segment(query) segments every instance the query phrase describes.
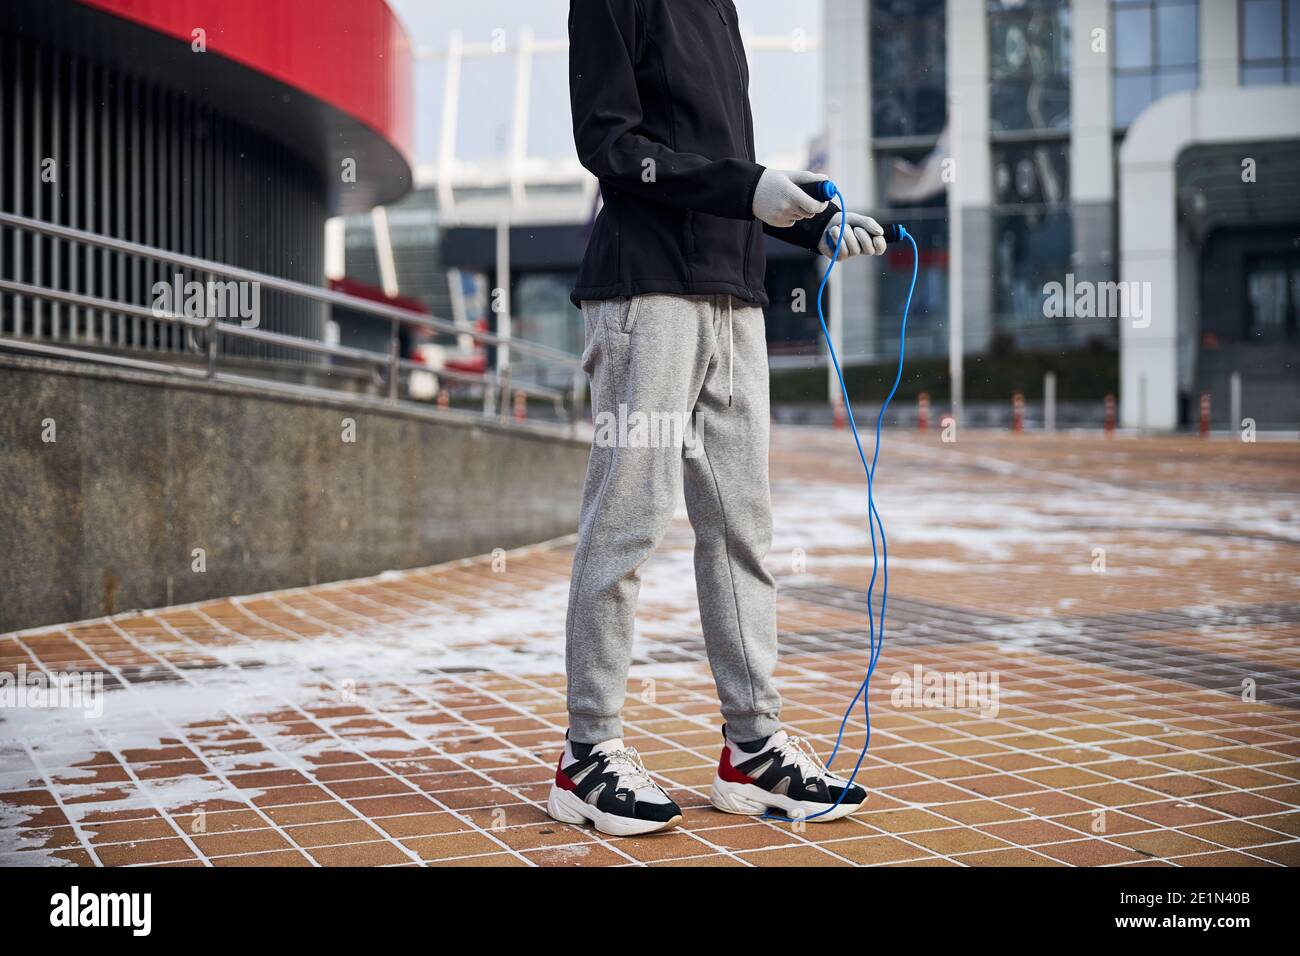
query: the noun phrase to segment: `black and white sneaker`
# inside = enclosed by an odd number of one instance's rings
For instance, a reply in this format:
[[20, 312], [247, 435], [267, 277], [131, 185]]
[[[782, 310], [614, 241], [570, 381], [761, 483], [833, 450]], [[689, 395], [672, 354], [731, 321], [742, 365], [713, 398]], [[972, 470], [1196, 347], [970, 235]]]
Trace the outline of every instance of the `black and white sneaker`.
[[589, 820], [600, 832], [618, 836], [640, 835], [674, 827], [682, 818], [681, 810], [651, 778], [635, 749], [625, 747], [622, 739], [615, 738], [595, 745], [575, 743], [567, 740], [564, 752], [559, 761], [547, 804], [547, 812], [552, 818], [565, 823], [579, 824]]
[[[781, 730], [765, 740], [739, 744], [726, 738], [724, 729], [724, 745], [711, 793], [711, 802], [718, 809], [728, 813], [758, 815], [771, 811], [788, 818], [816, 823], [832, 821], [851, 814], [866, 801], [866, 790], [830, 774], [805, 739], [791, 737]], [[834, 805], [846, 788], [843, 801]]]

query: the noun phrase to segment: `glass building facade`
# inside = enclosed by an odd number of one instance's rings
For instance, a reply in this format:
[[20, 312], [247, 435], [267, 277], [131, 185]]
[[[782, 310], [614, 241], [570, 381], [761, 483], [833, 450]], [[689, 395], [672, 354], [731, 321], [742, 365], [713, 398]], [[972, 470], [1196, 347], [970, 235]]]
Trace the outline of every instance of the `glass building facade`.
[[1069, 180], [1070, 80], [1070, 7], [1067, 0], [990, 0], [988, 18], [993, 229], [992, 349], [1055, 346], [1070, 333], [1060, 322], [1047, 323], [1042, 314], [1042, 287], [1069, 270], [1072, 235]]
[[[947, 203], [943, 188], [903, 188], [900, 184], [908, 174], [924, 168], [927, 158], [938, 148], [947, 123], [946, 21], [944, 0], [874, 0], [871, 17], [872, 123], [878, 185], [878, 218], [906, 222], [926, 263], [946, 267], [948, 259]], [[945, 346], [948, 284], [946, 268], [926, 269], [919, 275], [908, 326], [910, 350], [917, 355], [941, 353]], [[911, 280], [911, 253], [891, 249], [879, 270], [880, 302], [902, 302]], [[900, 331], [901, 315], [888, 307], [880, 312], [878, 333], [893, 341]]]
[[1070, 122], [1070, 6], [1068, 0], [988, 0], [990, 115], [994, 131], [1066, 131]]
[[1240, 33], [1241, 79], [1242, 85], [1291, 84], [1300, 82], [1300, 0], [1241, 0]]
[[[959, 318], [963, 355], [1118, 353], [1125, 422], [1170, 424], [1192, 420], [1200, 393], [1226, 394], [1231, 377], [1241, 376], [1248, 399], [1272, 421], [1293, 421], [1300, 396], [1300, 259], [1293, 242], [1300, 220], [1300, 144], [1278, 127], [1295, 125], [1289, 90], [1300, 77], [1300, 0], [872, 0], [864, 7], [849, 0], [825, 0], [827, 100], [858, 112], [870, 126], [867, 169], [859, 171], [858, 139], [831, 150], [828, 163], [850, 195], [872, 195], [871, 213], [906, 224], [920, 245], [922, 269], [908, 329], [908, 355], [947, 356]], [[841, 280], [845, 350], [850, 362], [887, 362], [898, 332], [897, 308], [910, 280], [911, 250], [902, 250], [857, 271], [871, 275], [860, 285], [849, 271]], [[1167, 324], [1159, 342], [1134, 342], [1134, 324], [1114, 309], [1058, 313], [1046, 307], [1050, 287], [1088, 286], [1096, 293], [1135, 277], [1156, 286]], [[836, 66], [866, 58], [866, 96]], [[1146, 224], [1170, 237], [1158, 254], [1134, 238]], [[1154, 165], [1170, 170], [1158, 193], [1148, 191]], [[1154, 126], [1141, 120], [1164, 103], [1164, 118]]]
[[1117, 128], [1126, 128], [1138, 114], [1157, 99], [1178, 91], [1196, 89], [1199, 84], [1199, 0], [1113, 0], [1112, 18], [1114, 39], [1114, 121]]

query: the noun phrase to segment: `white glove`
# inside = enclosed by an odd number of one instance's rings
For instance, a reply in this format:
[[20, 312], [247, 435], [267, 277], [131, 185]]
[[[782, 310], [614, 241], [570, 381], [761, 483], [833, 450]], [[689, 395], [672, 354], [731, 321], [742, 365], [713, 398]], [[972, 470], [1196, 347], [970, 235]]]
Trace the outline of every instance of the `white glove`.
[[755, 217], [773, 227], [786, 228], [801, 220], [814, 217], [826, 208], [828, 203], [811, 198], [799, 185], [826, 180], [827, 176], [805, 171], [785, 171], [765, 169], [758, 182], [753, 199], [752, 210]]
[[[872, 218], [851, 212], [847, 214], [848, 229], [840, 246], [837, 261], [841, 261], [850, 257], [860, 255], [883, 255], [886, 250], [886, 243], [883, 237], [883, 228]], [[829, 259], [834, 255], [841, 228], [842, 215], [837, 214], [828, 226], [819, 244], [819, 252]]]

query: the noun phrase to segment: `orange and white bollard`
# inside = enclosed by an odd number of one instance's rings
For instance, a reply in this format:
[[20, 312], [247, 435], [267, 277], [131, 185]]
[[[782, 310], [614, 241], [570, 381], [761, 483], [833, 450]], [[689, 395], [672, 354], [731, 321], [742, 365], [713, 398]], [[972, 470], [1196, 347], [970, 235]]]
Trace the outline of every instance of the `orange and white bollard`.
[[842, 396], [837, 394], [833, 402], [833, 427], [838, 430], [842, 430], [847, 423], [847, 419], [843, 402]]
[[929, 428], [930, 414], [930, 398], [928, 393], [922, 392], [917, 396], [917, 427], [919, 432], [927, 432]]
[[525, 420], [527, 409], [527, 395], [521, 390], [515, 390], [513, 398], [513, 417], [516, 422], [521, 422]]
[[1200, 400], [1199, 429], [1199, 434], [1201, 438], [1206, 439], [1210, 437], [1211, 396], [1209, 392], [1201, 393]]
[[1116, 401], [1115, 396], [1111, 394], [1106, 394], [1104, 401], [1104, 431], [1107, 437], [1113, 436], [1116, 428]]
[[1025, 407], [1024, 398], [1022, 393], [1017, 392], [1012, 395], [1012, 432], [1018, 434], [1024, 432], [1024, 419]]

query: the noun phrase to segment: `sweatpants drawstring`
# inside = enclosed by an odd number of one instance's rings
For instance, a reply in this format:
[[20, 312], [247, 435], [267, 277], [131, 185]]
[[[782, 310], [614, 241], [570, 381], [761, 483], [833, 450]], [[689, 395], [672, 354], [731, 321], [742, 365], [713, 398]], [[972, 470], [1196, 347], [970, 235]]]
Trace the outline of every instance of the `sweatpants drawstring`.
[[728, 351], [729, 373], [729, 387], [728, 406], [731, 407], [734, 388], [734, 345], [732, 315], [732, 298], [729, 293], [727, 296], [728, 314]]

